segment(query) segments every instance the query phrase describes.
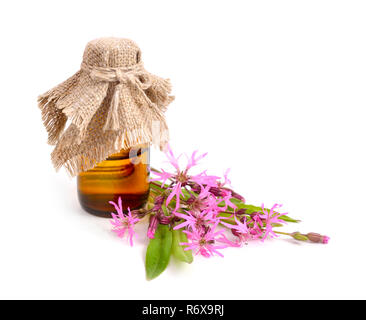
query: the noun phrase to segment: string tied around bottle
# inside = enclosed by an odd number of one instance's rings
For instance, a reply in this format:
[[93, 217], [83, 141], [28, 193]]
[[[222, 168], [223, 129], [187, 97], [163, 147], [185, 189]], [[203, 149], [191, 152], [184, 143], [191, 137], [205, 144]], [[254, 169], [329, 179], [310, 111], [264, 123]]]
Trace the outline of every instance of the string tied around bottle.
[[127, 93], [125, 88], [131, 86], [137, 89], [148, 105], [153, 108], [157, 107], [148, 97], [145, 92], [151, 85], [151, 81], [149, 73], [144, 70], [142, 61], [130, 67], [109, 68], [107, 67], [94, 67], [82, 62], [81, 67], [82, 70], [88, 72], [91, 78], [96, 81], [117, 82], [114, 92], [109, 112], [105, 123], [104, 130], [116, 130], [122, 125], [119, 123], [118, 108], [121, 99]]

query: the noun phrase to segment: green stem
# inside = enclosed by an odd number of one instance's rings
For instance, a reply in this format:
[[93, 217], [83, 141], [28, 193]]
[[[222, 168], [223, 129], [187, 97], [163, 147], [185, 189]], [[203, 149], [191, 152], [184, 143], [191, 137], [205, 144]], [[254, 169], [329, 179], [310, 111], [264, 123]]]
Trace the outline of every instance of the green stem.
[[285, 232], [275, 231], [273, 229], [273, 232], [277, 233], [275, 234], [280, 234], [284, 235], [291, 236], [291, 234]]
[[150, 185], [153, 185], [159, 187], [161, 189], [166, 189], [165, 186], [164, 184], [164, 187], [160, 186], [162, 185], [155, 182], [150, 182]]

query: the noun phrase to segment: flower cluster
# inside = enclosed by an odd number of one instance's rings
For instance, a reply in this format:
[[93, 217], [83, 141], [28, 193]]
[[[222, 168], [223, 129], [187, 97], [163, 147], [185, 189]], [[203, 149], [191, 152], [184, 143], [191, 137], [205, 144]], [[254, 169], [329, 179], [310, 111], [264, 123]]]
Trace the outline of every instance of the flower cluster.
[[[243, 196], [232, 190], [230, 181], [228, 177], [229, 169], [224, 174], [223, 180], [217, 176], [208, 175], [206, 171], [193, 175], [191, 171], [206, 154], [198, 155], [196, 150], [187, 160], [187, 165], [182, 168], [179, 162], [181, 156], [176, 157], [168, 146], [167, 157], [175, 172], [152, 169], [154, 176], [150, 182], [150, 195], [148, 204], [146, 209], [142, 211], [129, 211], [125, 215], [122, 211], [122, 204], [120, 198], [118, 204], [111, 202], [116, 208], [117, 215], [112, 214], [114, 231], [122, 238], [126, 232], [130, 243], [132, 246], [133, 226], [145, 216], [149, 216], [149, 224], [146, 236], [154, 242], [160, 226], [165, 226], [165, 230], [175, 235], [179, 232], [181, 241], [172, 243], [181, 247], [172, 249], [172, 253], [180, 250], [209, 258], [214, 255], [223, 256], [220, 250], [230, 247], [239, 247], [251, 240], [261, 240], [276, 237], [280, 234], [289, 236], [297, 240], [321, 243], [327, 243], [330, 238], [314, 233], [302, 234], [298, 232], [290, 233], [276, 231], [275, 228], [282, 226], [288, 222], [299, 222], [278, 211], [282, 205], [276, 204], [269, 209], [247, 204]], [[170, 239], [170, 236], [164, 236], [163, 239]], [[177, 257], [185, 257], [183, 253]], [[172, 246], [171, 242], [167, 244]]]

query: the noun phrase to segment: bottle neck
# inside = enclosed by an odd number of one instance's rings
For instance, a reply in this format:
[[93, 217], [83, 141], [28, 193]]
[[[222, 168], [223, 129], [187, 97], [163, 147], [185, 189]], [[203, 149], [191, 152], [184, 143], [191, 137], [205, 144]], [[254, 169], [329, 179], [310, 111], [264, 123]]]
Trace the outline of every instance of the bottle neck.
[[107, 160], [111, 160], [124, 159], [133, 158], [137, 156], [139, 156], [149, 150], [150, 144], [146, 143], [146, 144], [137, 145], [131, 148], [127, 149], [122, 149], [118, 152], [111, 155], [107, 158]]

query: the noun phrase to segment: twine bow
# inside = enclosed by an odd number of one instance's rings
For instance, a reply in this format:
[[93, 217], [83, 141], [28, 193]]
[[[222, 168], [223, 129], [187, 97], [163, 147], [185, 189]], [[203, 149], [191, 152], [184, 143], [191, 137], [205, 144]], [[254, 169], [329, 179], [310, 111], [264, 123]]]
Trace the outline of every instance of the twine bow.
[[151, 80], [149, 74], [145, 71], [141, 62], [131, 67], [117, 68], [107, 68], [90, 66], [82, 62], [81, 69], [89, 73], [90, 77], [94, 80], [98, 81], [117, 82], [113, 95], [109, 112], [105, 123], [104, 130], [116, 130], [121, 129], [121, 125], [119, 121], [118, 111], [121, 100], [122, 99], [126, 98], [131, 87], [137, 89], [139, 93], [150, 107], [155, 109], [157, 107], [148, 97], [145, 92], [151, 85]]

